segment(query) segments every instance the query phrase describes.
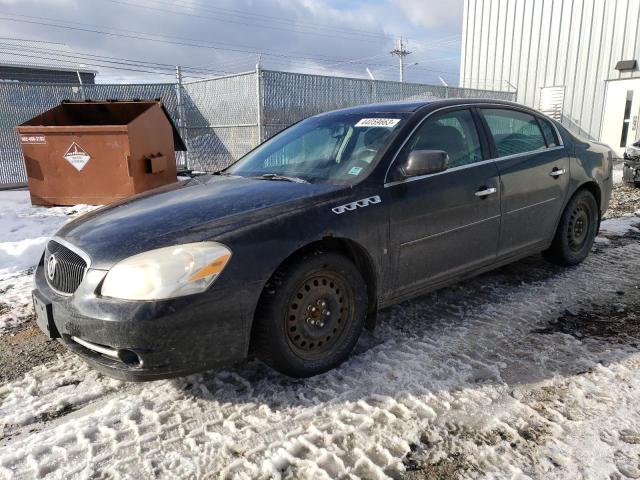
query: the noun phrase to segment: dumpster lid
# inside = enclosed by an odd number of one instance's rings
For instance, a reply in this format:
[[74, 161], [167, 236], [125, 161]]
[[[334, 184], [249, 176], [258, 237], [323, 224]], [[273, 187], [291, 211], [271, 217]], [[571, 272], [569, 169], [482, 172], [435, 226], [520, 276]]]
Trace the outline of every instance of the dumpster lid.
[[[150, 108], [155, 105], [159, 105], [172, 128], [174, 143], [174, 150], [179, 151], [187, 151], [186, 146], [168, 111], [160, 99], [152, 100], [142, 100], [138, 99], [126, 100], [109, 99], [101, 101], [88, 100], [82, 101], [63, 100], [60, 105], [49, 110], [21, 124], [20, 126], [51, 126], [126, 125]], [[97, 107], [93, 109], [84, 108], [89, 106]]]

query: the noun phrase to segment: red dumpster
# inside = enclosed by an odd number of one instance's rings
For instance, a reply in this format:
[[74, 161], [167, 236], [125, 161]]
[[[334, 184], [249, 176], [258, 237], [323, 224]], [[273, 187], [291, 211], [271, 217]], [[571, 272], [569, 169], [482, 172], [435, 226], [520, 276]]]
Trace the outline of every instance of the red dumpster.
[[25, 162], [32, 204], [45, 205], [106, 204], [162, 185], [177, 182], [175, 152], [187, 150], [168, 113], [160, 101], [97, 101], [75, 102], [65, 101], [60, 105], [37, 116], [17, 127]]

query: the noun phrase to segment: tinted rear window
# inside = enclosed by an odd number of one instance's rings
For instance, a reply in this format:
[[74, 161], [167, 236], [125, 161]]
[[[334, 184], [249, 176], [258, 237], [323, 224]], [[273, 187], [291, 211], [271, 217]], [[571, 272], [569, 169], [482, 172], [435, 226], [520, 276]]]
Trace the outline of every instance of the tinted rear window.
[[543, 133], [549, 147], [559, 146], [559, 144], [552, 126], [548, 121], [541, 118], [538, 119], [542, 128]]
[[482, 111], [495, 142], [498, 157], [501, 157], [530, 152], [546, 148], [546, 144], [545, 139], [536, 119], [534, 116], [520, 111], [503, 109], [482, 109]]

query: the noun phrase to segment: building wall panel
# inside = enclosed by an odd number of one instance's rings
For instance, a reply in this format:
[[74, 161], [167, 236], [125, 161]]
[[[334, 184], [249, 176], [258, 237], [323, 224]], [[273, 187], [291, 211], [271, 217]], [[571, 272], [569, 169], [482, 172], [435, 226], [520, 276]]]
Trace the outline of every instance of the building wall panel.
[[564, 86], [565, 93], [562, 122], [578, 134], [595, 139], [600, 137], [607, 80], [623, 78], [640, 78], [640, 70], [619, 73], [614, 67], [619, 60], [640, 59], [640, 0], [465, 0], [463, 26], [463, 38], [460, 85], [473, 88], [503, 88], [510, 84], [518, 89], [518, 101], [533, 107], [539, 107], [542, 87]]

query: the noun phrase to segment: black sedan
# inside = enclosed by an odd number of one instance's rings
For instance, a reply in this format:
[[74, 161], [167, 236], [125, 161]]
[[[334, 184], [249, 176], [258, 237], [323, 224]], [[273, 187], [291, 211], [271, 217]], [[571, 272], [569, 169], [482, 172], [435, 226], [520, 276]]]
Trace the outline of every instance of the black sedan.
[[559, 124], [537, 112], [513, 103], [484, 100], [444, 100], [440, 101], [369, 105], [321, 114], [298, 123], [262, 144], [223, 172], [174, 184], [98, 209], [64, 225], [48, 243], [35, 275], [34, 302], [40, 327], [103, 373], [127, 380], [152, 380], [220, 367], [246, 358], [251, 352], [277, 370], [293, 377], [311, 376], [335, 367], [348, 357], [364, 327], [374, 328], [377, 310], [539, 252], [559, 265], [576, 265], [588, 256], [612, 190], [612, 152], [605, 146], [578, 139]]

